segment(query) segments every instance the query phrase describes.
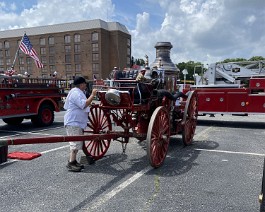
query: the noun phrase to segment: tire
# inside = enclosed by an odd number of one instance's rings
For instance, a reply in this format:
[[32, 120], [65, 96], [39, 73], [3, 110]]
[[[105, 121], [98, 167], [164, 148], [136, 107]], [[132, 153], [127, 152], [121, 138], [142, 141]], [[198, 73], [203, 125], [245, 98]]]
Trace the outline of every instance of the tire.
[[194, 137], [197, 123], [198, 111], [198, 98], [196, 92], [192, 91], [191, 91], [186, 102], [182, 124], [183, 122], [182, 138], [183, 144], [186, 146], [191, 145]]
[[11, 125], [17, 125], [21, 124], [24, 119], [23, 117], [17, 117], [15, 118], [4, 118], [3, 120], [6, 124]]
[[54, 121], [54, 112], [53, 108], [49, 105], [43, 105], [39, 108], [38, 115], [32, 117], [31, 120], [32, 124], [36, 126], [43, 127], [50, 126]]
[[170, 136], [169, 116], [168, 112], [166, 108], [162, 106], [161, 106], [157, 108], [156, 109], [152, 115], [149, 123], [146, 141], [147, 141], [147, 157], [149, 160], [149, 162], [152, 167], [156, 168], [160, 167], [163, 163], [167, 153], [169, 144]]
[[[97, 107], [91, 107], [88, 119], [89, 119], [88, 126], [88, 131], [84, 133], [93, 134], [105, 134], [109, 133], [112, 129], [111, 121], [110, 116], [106, 114], [103, 110]], [[91, 157], [95, 160], [99, 160], [100, 159], [104, 156], [108, 149], [110, 145], [111, 139], [100, 139], [96, 137], [95, 138], [88, 141], [84, 141], [83, 150], [84, 154]]]

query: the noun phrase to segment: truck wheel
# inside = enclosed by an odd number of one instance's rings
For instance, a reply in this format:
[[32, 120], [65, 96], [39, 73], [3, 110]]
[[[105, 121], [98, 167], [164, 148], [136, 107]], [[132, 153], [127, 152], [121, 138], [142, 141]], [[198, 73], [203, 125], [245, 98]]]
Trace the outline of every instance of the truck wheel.
[[15, 118], [4, 118], [3, 120], [6, 124], [11, 125], [17, 125], [21, 124], [24, 119], [23, 117], [17, 117]]
[[34, 125], [43, 127], [46, 126], [50, 126], [54, 121], [54, 112], [51, 106], [47, 105], [44, 105], [39, 108], [38, 115], [32, 117], [31, 120], [31, 121]]

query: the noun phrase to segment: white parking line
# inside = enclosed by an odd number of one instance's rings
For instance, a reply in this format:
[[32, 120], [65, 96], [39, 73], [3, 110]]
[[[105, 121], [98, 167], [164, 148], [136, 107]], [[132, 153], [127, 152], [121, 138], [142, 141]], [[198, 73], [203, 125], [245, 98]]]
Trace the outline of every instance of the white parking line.
[[256, 156], [260, 156], [264, 157], [265, 155], [265, 154], [256, 153], [242, 152], [229, 151], [223, 150], [218, 150], [202, 149], [196, 149], [194, 150], [200, 151], [215, 152], [223, 153], [234, 154], [249, 155]]
[[[84, 211], [96, 211], [96, 209], [100, 206], [104, 204], [113, 197], [128, 186], [147, 172], [153, 169], [152, 167], [146, 167], [146, 168], [137, 173], [130, 178], [125, 181], [112, 190], [107, 193], [101, 197], [98, 198], [94, 203], [95, 204], [90, 205], [89, 208], [84, 208]], [[241, 152], [237, 152], [220, 150], [216, 150], [200, 149], [196, 149], [194, 150], [201, 151], [207, 151], [225, 153], [237, 154], [250, 155], [261, 156], [265, 156], [265, 154], [253, 153]], [[214, 127], [210, 126], [212, 127], [208, 127], [194, 136], [194, 139], [198, 139], [206, 137], [209, 131]]]
[[48, 150], [41, 152], [39, 153], [44, 154], [55, 151], [65, 148], [69, 147], [69, 145], [65, 145], [65, 146], [60, 147]]
[[130, 178], [128, 179], [106, 194], [101, 198], [100, 198], [92, 204], [89, 208], [85, 209], [85, 211], [90, 211], [90, 212], [97, 209], [100, 205], [102, 205], [113, 197], [129, 185], [139, 178], [147, 172], [153, 169], [152, 167], [146, 167], [146, 168], [137, 173]]
[[[90, 205], [89, 208], [86, 208], [83, 210], [87, 211], [91, 211], [95, 210], [95, 212], [97, 208], [102, 205], [113, 197], [128, 186], [147, 172], [153, 169], [153, 167], [149, 166], [134, 175], [130, 178], [125, 181], [112, 190], [101, 197], [98, 198], [94, 203], [95, 204]], [[193, 137], [197, 139], [202, 136], [205, 136], [206, 133], [211, 130], [212, 127], [209, 127], [207, 128], [196, 135]]]

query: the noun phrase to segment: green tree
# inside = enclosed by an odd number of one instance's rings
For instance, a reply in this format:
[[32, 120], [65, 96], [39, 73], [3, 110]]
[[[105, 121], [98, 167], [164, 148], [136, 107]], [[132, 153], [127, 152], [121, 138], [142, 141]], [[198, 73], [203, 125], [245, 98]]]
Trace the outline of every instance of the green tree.
[[229, 58], [222, 61], [216, 63], [225, 63], [234, 62], [247, 61], [246, 59], [242, 58]]
[[144, 66], [145, 64], [145, 63], [144, 59], [140, 59], [142, 58], [138, 59], [140, 58], [136, 59], [135, 60], [135, 64], [137, 65]]
[[256, 61], [265, 60], [265, 58], [261, 56], [254, 56], [250, 58], [249, 61]]
[[200, 75], [202, 74], [203, 64], [200, 62], [189, 61], [187, 62], [182, 62], [177, 64], [177, 66], [180, 70], [180, 75], [179, 73], [180, 80], [183, 80], [184, 78], [183, 71], [185, 68], [188, 72], [188, 74], [186, 76], [186, 80], [194, 80], [194, 72]]

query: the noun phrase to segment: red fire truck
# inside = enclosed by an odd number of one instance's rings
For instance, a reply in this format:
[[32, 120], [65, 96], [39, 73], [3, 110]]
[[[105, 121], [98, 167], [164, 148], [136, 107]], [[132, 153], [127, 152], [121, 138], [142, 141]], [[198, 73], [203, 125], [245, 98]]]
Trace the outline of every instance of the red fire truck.
[[62, 105], [62, 99], [65, 95], [64, 90], [65, 85], [65, 81], [56, 79], [55, 78], [49, 79], [34, 79], [27, 76], [21, 75], [12, 75], [0, 74], [0, 118], [6, 123], [10, 125], [17, 125], [21, 123], [24, 119], [30, 119], [33, 124], [37, 126], [47, 126], [51, 125], [54, 121], [54, 111], [59, 112]]
[[217, 63], [209, 65], [208, 69], [203, 74], [195, 74], [195, 85], [191, 85], [189, 89], [192, 90], [196, 90], [198, 95], [198, 106], [199, 114], [203, 115], [208, 114], [217, 114], [215, 113], [223, 114], [244, 115], [265, 113], [265, 61], [245, 61], [241, 62]]

